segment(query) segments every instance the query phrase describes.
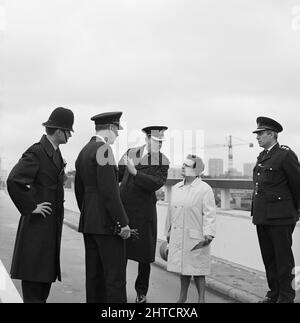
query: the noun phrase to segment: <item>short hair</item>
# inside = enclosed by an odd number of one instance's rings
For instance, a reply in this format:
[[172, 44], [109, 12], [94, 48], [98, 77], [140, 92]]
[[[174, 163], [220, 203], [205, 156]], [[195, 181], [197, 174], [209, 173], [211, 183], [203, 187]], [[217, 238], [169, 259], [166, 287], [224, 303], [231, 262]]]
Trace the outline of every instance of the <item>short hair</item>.
[[109, 129], [111, 124], [97, 124], [96, 123], [95, 128], [96, 131], [107, 130]]
[[197, 176], [199, 176], [204, 171], [205, 167], [203, 160], [199, 157], [195, 155], [191, 154], [188, 154], [186, 158], [193, 161], [194, 162], [193, 169], [195, 169]]
[[275, 139], [277, 140], [278, 138], [278, 133], [272, 130], [266, 130], [267, 134], [273, 133]]
[[54, 134], [58, 128], [52, 128], [46, 127], [45, 131], [46, 129], [46, 134], [51, 136], [54, 135]]

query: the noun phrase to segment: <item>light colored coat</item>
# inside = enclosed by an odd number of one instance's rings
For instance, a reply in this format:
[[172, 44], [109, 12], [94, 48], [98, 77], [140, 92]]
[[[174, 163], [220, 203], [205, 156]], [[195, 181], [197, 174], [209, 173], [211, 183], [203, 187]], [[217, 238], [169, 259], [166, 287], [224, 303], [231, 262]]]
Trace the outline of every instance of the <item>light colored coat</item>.
[[184, 185], [184, 180], [173, 187], [172, 192], [171, 200], [169, 204], [165, 230], [166, 235], [170, 232], [169, 248], [167, 270], [179, 273], [183, 275], [208, 275], [211, 269], [210, 252], [210, 245], [201, 248], [193, 251], [190, 250], [203, 239], [205, 235], [215, 236], [216, 230], [216, 209], [214, 195], [211, 187], [199, 178], [197, 178], [189, 185]]

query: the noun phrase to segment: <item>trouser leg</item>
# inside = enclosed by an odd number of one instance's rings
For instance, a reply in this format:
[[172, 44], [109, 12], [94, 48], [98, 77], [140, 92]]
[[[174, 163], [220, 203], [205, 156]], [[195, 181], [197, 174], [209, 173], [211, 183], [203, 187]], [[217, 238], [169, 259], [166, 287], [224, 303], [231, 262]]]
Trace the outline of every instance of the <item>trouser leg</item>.
[[292, 234], [296, 225], [287, 225], [283, 226], [274, 226], [269, 229], [271, 238], [273, 242], [275, 253], [276, 264], [277, 274], [277, 278], [279, 286], [279, 301], [288, 302], [294, 300], [296, 294], [295, 287], [296, 286], [292, 286], [295, 276], [294, 274], [295, 264], [294, 258], [292, 250]]
[[257, 225], [257, 233], [261, 252], [263, 261], [265, 268], [266, 274], [269, 290], [266, 296], [273, 299], [277, 300], [279, 295], [279, 285], [277, 277], [277, 271], [275, 253], [274, 246], [267, 226], [261, 225]]
[[125, 245], [125, 241], [118, 236], [112, 236], [99, 235], [97, 238], [97, 243], [100, 256], [103, 268], [106, 291], [106, 303], [127, 303], [126, 284], [126, 262]]
[[51, 287], [51, 283], [40, 282], [24, 281], [23, 279], [22, 283], [22, 287], [23, 299], [24, 303], [46, 303], [48, 297], [50, 292]]
[[86, 274], [86, 303], [102, 303], [106, 302], [106, 291], [104, 277], [104, 273], [101, 259], [99, 254], [98, 247], [97, 243], [93, 235], [84, 234], [85, 252]]
[[138, 275], [135, 284], [135, 289], [138, 295], [147, 295], [148, 290], [149, 286], [149, 282], [150, 276], [151, 267], [150, 263], [141, 263], [141, 261], [138, 265]]

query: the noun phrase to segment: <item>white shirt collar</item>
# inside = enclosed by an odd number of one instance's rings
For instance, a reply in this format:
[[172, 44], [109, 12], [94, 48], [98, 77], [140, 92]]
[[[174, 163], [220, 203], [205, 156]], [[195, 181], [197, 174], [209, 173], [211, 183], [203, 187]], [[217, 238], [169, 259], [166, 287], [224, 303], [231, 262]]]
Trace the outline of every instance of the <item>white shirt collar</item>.
[[144, 147], [142, 158], [149, 153], [147, 146], [146, 144]]
[[104, 138], [101, 136], [97, 134], [96, 133], [95, 137], [98, 137], [101, 141], [106, 142]]
[[46, 137], [48, 140], [52, 145], [55, 151], [58, 149], [58, 145], [55, 144], [48, 135]]
[[277, 142], [269, 148], [267, 149], [267, 153], [269, 153], [273, 147], [277, 145]]
[[186, 186], [196, 187], [199, 183], [199, 181], [202, 181], [201, 177], [196, 177], [194, 181], [192, 183], [185, 185], [185, 180], [182, 181], [179, 185], [179, 187], [188, 187]]

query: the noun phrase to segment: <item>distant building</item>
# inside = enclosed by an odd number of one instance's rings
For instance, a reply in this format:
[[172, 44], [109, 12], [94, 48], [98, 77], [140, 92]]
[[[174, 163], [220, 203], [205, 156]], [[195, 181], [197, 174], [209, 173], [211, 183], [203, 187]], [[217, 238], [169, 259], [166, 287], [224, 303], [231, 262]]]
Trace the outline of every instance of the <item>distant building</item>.
[[243, 173], [239, 171], [235, 168], [234, 168], [230, 171], [230, 175], [228, 171], [226, 171], [225, 175], [227, 176], [225, 177], [232, 178], [241, 178], [243, 177]]
[[253, 173], [253, 169], [255, 165], [255, 163], [244, 163], [243, 166], [243, 173], [245, 177], [253, 178], [252, 177]]
[[8, 172], [6, 170], [2, 169], [1, 164], [2, 161], [0, 156], [0, 188], [5, 186], [6, 181], [8, 176]]
[[214, 177], [219, 177], [223, 175], [224, 173], [224, 164], [223, 159], [209, 159], [208, 163], [209, 168], [208, 170], [209, 176]]
[[5, 169], [0, 169], [0, 181], [2, 181], [6, 182], [8, 175], [8, 171], [4, 170]]

